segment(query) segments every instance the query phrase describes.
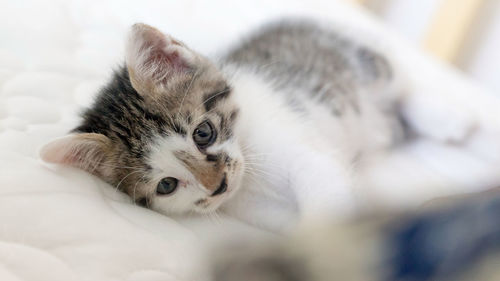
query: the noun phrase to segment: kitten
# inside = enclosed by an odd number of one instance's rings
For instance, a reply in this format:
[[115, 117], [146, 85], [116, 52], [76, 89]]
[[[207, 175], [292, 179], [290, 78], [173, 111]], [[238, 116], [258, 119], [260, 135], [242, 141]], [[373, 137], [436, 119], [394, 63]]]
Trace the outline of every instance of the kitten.
[[220, 209], [229, 214], [254, 224], [276, 230], [288, 227], [298, 220], [314, 219], [325, 213], [350, 214], [355, 208], [351, 167], [355, 159], [373, 151], [390, 147], [403, 135], [399, 104], [403, 90], [398, 88], [400, 77], [388, 59], [370, 48], [329, 29], [309, 21], [285, 21], [268, 25], [231, 50], [216, 63], [190, 49], [181, 42], [145, 24], [137, 24], [132, 27], [126, 48], [125, 66], [118, 69], [92, 105], [83, 115], [83, 121], [67, 136], [56, 140], [42, 148], [41, 155], [45, 161], [78, 167], [97, 176], [130, 195], [135, 202], [165, 214], [210, 213]]

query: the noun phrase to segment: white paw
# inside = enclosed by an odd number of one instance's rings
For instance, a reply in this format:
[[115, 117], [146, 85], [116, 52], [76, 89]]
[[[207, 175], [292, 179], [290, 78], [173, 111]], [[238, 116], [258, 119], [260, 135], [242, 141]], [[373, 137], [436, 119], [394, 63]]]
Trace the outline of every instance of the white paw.
[[434, 96], [420, 96], [416, 95], [408, 98], [402, 108], [402, 113], [412, 130], [421, 136], [431, 138], [444, 143], [462, 143], [468, 140], [476, 132], [479, 127], [479, 120], [474, 111], [470, 109], [467, 105], [456, 100], [446, 99], [446, 96], [441, 96], [438, 93]]

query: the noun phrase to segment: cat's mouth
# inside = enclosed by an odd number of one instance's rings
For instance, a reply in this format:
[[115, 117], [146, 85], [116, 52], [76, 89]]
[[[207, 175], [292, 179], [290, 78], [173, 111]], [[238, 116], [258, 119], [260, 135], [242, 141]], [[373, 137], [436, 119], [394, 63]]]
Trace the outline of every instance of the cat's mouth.
[[225, 174], [218, 188], [211, 194], [211, 197], [213, 197], [221, 194], [227, 191], [227, 179]]
[[226, 176], [224, 176], [219, 185], [217, 189], [208, 197], [200, 199], [195, 202], [196, 210], [201, 213], [207, 213], [216, 210], [229, 196], [230, 198], [231, 189], [228, 184], [228, 180]]
[[[234, 169], [236, 170], [225, 172], [219, 184], [215, 190], [210, 194], [206, 197], [200, 199], [194, 202], [195, 207], [195, 211], [201, 213], [208, 213], [212, 212], [216, 210], [226, 201], [232, 197], [239, 188], [241, 177], [240, 169]], [[234, 167], [238, 168], [240, 166], [234, 165]]]

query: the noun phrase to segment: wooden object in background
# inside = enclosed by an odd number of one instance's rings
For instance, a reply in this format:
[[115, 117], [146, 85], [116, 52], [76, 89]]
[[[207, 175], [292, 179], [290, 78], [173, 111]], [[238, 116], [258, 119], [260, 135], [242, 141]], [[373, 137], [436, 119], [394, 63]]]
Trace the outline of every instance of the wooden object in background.
[[424, 48], [436, 56], [446, 61], [453, 62], [458, 54], [463, 41], [466, 36], [470, 25], [473, 21], [484, 1], [485, 0], [441, 0], [441, 3], [430, 24], [426, 35], [423, 42]]

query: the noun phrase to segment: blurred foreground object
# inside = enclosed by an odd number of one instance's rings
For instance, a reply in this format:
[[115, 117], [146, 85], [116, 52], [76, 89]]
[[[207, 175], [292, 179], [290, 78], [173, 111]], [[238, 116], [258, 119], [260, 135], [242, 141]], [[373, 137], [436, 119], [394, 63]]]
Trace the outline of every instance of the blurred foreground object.
[[336, 225], [327, 223], [303, 230], [290, 238], [272, 241], [254, 241], [231, 247], [219, 256], [215, 269], [215, 280], [220, 281], [238, 280], [243, 281], [257, 280], [262, 281], [306, 281], [347, 280], [351, 281], [378, 280], [382, 281], [409, 280], [413, 281], [428, 280], [500, 280], [500, 224], [498, 218], [500, 214], [500, 190], [496, 189], [485, 193], [434, 200], [425, 205], [421, 212], [375, 216], [371, 215], [346, 224]]

